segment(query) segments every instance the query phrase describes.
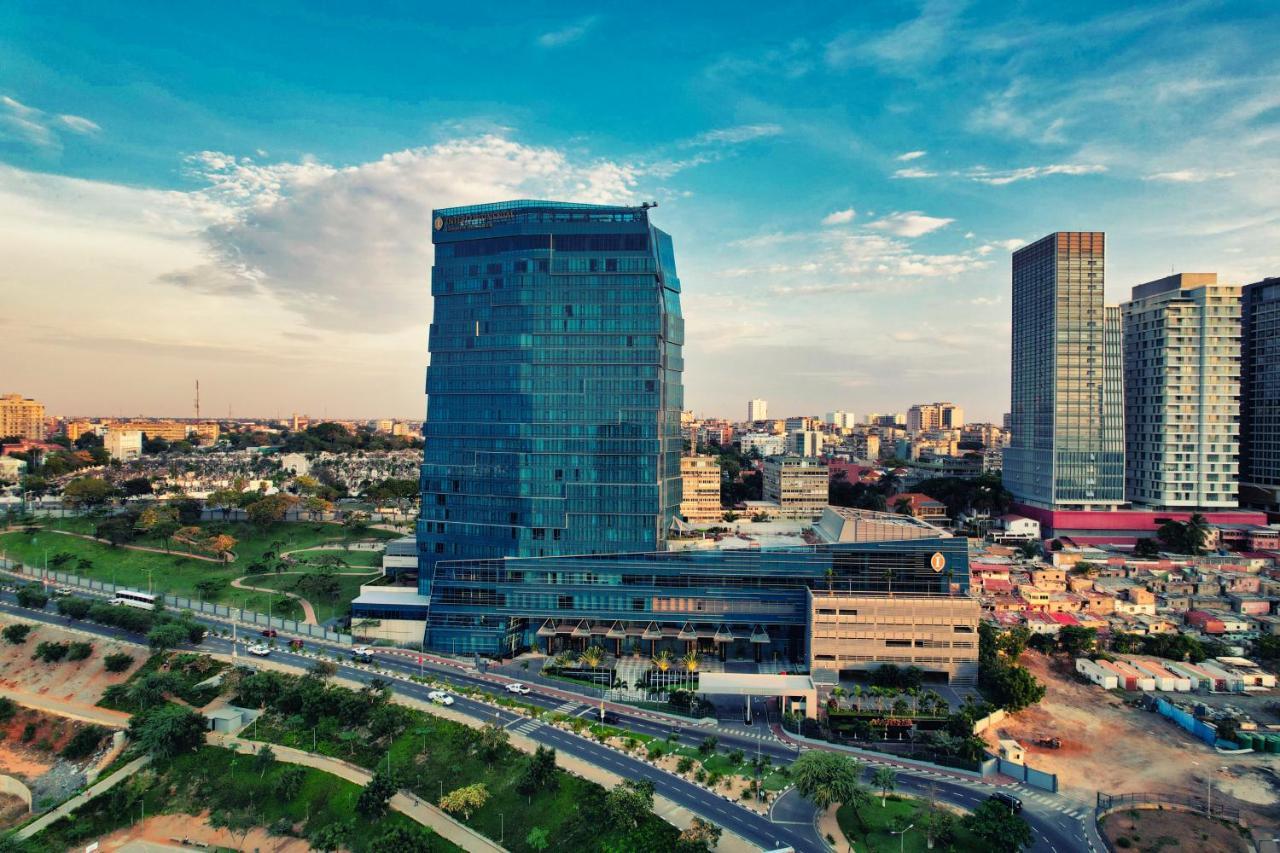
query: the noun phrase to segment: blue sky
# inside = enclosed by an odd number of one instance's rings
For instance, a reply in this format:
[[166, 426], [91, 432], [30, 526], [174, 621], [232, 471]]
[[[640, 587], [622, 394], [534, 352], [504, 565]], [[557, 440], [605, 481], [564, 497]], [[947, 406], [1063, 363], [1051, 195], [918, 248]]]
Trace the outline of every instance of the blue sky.
[[173, 11], [169, 4], [6, 4], [0, 13], [0, 209], [0, 285], [8, 304], [0, 329], [10, 389], [44, 399], [55, 412], [184, 413], [198, 376], [210, 411], [357, 416], [421, 414], [430, 257], [430, 208], [514, 197], [661, 202], [655, 219], [675, 237], [688, 317], [687, 403], [699, 413], [740, 416], [747, 398], [765, 396], [775, 412], [900, 410], [914, 402], [950, 398], [978, 419], [997, 419], [1008, 401], [1009, 251], [1053, 229], [1107, 230], [1109, 298], [1171, 270], [1214, 271], [1239, 284], [1280, 273], [1280, 22], [1272, 4], [927, 4], [613, 4], [577, 9], [565, 4], [372, 4], [358, 15], [316, 4], [219, 4], [216, 14]]

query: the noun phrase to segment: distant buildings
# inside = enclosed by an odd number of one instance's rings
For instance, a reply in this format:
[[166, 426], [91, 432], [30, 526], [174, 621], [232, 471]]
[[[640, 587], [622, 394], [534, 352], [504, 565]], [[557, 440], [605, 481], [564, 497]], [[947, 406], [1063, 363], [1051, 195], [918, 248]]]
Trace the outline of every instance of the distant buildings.
[[1273, 512], [1280, 511], [1280, 276], [1246, 285], [1242, 291], [1240, 437], [1240, 486], [1242, 503]]
[[1240, 287], [1217, 283], [1216, 273], [1173, 275], [1134, 287], [1132, 300], [1123, 304], [1125, 354], [1124, 361], [1126, 498], [1136, 506], [1157, 509], [1189, 508], [1193, 509], [1234, 508], [1238, 506], [1237, 470], [1239, 446], [1240, 340]]
[[142, 454], [143, 440], [143, 432], [136, 430], [109, 429], [106, 434], [104, 440], [104, 446], [112, 460], [129, 461], [140, 458]]
[[813, 430], [798, 430], [789, 434], [787, 438], [787, 452], [798, 456], [809, 457], [821, 455], [823, 448], [823, 433]]
[[828, 504], [829, 484], [828, 466], [819, 459], [795, 456], [780, 456], [766, 459], [763, 465], [763, 497], [765, 502], [776, 504], [778, 509], [775, 513], [784, 518], [819, 518]]
[[910, 433], [944, 429], [960, 429], [964, 424], [963, 409], [950, 402], [938, 402], [934, 403], [913, 405], [908, 411], [906, 426]]
[[6, 394], [0, 397], [0, 437], [18, 437], [41, 441], [46, 437], [45, 422], [45, 406], [33, 399], [23, 397], [19, 394]]
[[844, 411], [833, 411], [825, 414], [825, 423], [829, 424], [837, 429], [851, 429], [856, 426], [858, 422], [856, 414]]
[[770, 433], [761, 433], [753, 432], [742, 435], [739, 444], [741, 452], [745, 455], [751, 455], [753, 451], [763, 458], [784, 454], [786, 450], [787, 440], [786, 436]]
[[768, 417], [767, 413], [768, 409], [767, 401], [759, 398], [748, 401], [746, 421], [751, 422], [764, 421]]
[[1122, 364], [1122, 333], [1119, 310], [1104, 307], [1104, 235], [1099, 232], [1056, 232], [1013, 253], [1013, 284], [1011, 445], [1004, 451], [1004, 483], [1020, 503], [1051, 509], [1108, 509], [1124, 503], [1124, 470]]
[[721, 521], [724, 511], [721, 505], [721, 470], [716, 456], [681, 456], [682, 497], [680, 507], [680, 515], [691, 524], [703, 524]]

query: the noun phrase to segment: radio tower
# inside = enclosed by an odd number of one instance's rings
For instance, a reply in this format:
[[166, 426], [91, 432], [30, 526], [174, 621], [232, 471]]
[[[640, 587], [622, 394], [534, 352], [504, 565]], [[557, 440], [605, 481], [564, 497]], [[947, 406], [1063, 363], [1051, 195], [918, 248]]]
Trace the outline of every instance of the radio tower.
[[195, 410], [195, 418], [198, 422], [200, 419], [200, 401], [199, 382], [197, 378], [195, 382], [195, 398], [194, 402]]

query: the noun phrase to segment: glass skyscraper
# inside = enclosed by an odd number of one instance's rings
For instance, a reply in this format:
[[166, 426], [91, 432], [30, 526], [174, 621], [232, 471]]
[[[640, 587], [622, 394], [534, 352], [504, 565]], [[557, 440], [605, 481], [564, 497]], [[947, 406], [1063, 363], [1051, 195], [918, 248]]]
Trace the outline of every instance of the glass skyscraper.
[[[433, 216], [433, 320], [430, 328], [424, 461], [421, 472], [422, 509], [417, 529], [421, 594], [429, 595], [437, 561], [659, 551], [681, 501], [682, 318], [672, 239], [650, 223], [650, 208], [537, 201], [515, 201], [437, 210]], [[431, 627], [458, 631], [454, 648], [474, 648], [465, 635], [485, 628], [483, 616], [467, 617], [457, 625]]]
[[1055, 509], [1112, 509], [1124, 502], [1123, 333], [1119, 308], [1104, 306], [1104, 234], [1097, 232], [1056, 232], [1014, 252], [1012, 266], [1012, 320], [1011, 443], [1004, 453], [1003, 474], [1005, 484], [1019, 503]]
[[1262, 280], [1243, 287], [1240, 392], [1240, 497], [1243, 504], [1272, 512], [1280, 511], [1280, 276]]

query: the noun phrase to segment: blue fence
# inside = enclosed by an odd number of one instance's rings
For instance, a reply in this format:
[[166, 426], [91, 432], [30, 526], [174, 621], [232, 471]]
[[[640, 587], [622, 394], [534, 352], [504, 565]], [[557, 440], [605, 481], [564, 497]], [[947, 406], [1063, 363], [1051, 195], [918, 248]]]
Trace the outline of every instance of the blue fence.
[[1058, 789], [1058, 782], [1056, 774], [1041, 771], [1026, 765], [1013, 762], [998, 757], [995, 759], [997, 772], [1037, 788], [1056, 793]]
[[[1194, 716], [1189, 712], [1175, 706], [1163, 698], [1156, 698], [1156, 711], [1210, 746], [1216, 746], [1219, 741], [1215, 728]], [[1229, 744], [1223, 740], [1224, 745], [1236, 749], [1236, 744]]]

